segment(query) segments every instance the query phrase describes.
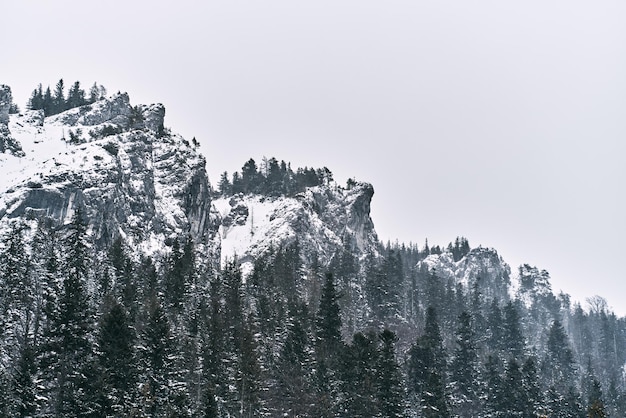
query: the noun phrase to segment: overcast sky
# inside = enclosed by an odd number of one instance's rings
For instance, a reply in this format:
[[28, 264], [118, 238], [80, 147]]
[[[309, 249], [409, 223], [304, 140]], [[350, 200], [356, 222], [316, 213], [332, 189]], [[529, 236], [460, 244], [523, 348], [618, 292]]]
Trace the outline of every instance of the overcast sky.
[[238, 170], [248, 158], [277, 157], [298, 166], [328, 166], [342, 184], [349, 176], [375, 185], [372, 214], [380, 239], [446, 245], [458, 235], [466, 236], [472, 245], [494, 246], [514, 270], [523, 261], [551, 272], [554, 291], [562, 289], [580, 301], [595, 294], [603, 295], [618, 313], [626, 316], [626, 180], [626, 2], [620, 1], [478, 1], [358, 0], [143, 1], [6, 1], [0, 32], [0, 83], [11, 85], [16, 101], [22, 108], [38, 82], [53, 87], [61, 76], [68, 85], [79, 79], [86, 89], [95, 81], [114, 91], [128, 91], [132, 104], [162, 102], [167, 107], [166, 125], [188, 138], [198, 138], [212, 183], [216, 184], [221, 172]]

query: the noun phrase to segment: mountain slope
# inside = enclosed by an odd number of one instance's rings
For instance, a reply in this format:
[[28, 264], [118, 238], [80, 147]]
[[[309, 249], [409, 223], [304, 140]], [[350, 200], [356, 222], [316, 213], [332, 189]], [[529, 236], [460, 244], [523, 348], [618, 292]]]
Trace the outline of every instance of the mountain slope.
[[208, 242], [210, 235], [209, 221], [210, 207], [209, 185], [205, 169], [205, 159], [182, 137], [165, 132], [163, 125], [165, 110], [162, 105], [131, 107], [127, 93], [118, 95], [44, 119], [42, 111], [30, 111], [10, 116], [8, 126], [11, 135], [25, 152], [23, 156], [0, 154], [0, 163], [5, 174], [0, 181], [0, 219], [5, 222], [11, 218], [48, 216], [59, 224], [68, 223], [76, 209], [80, 207], [87, 218], [94, 243], [107, 246], [120, 236], [133, 245], [149, 252], [164, 247], [165, 242], [183, 234], [189, 234], [198, 242]]

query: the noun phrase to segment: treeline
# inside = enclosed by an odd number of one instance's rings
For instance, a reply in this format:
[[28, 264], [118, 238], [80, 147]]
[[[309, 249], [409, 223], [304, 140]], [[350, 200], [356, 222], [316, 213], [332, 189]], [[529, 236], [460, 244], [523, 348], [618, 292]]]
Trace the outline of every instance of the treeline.
[[53, 92], [49, 86], [44, 90], [40, 83], [33, 91], [29, 100], [27, 107], [32, 110], [43, 110], [46, 117], [57, 114], [69, 109], [93, 103], [105, 97], [107, 93], [104, 86], [95, 84], [90, 88], [88, 96], [81, 87], [79, 81], [74, 82], [68, 91], [67, 96], [65, 94], [65, 87], [63, 79], [59, 79]]
[[318, 169], [304, 167], [292, 170], [291, 165], [283, 160], [279, 161], [273, 157], [268, 160], [264, 159], [260, 168], [253, 158], [247, 161], [243, 166], [240, 172], [234, 172], [230, 178], [227, 172], [222, 173], [218, 185], [218, 195], [224, 197], [242, 193], [246, 194], [251, 193], [261, 194], [269, 196], [292, 196], [298, 193], [305, 191], [307, 187], [319, 186], [333, 181], [332, 172], [326, 167]]
[[[381, 256], [359, 261], [347, 248], [339, 250], [327, 268], [314, 260], [304, 266], [298, 241], [255, 260], [251, 275], [245, 281], [235, 260], [214, 272], [196, 252], [192, 240], [184, 236], [173, 242], [167, 255], [159, 259], [138, 257], [120, 238], [102, 251], [91, 245], [79, 210], [69, 225], [55, 229], [42, 222], [32, 231], [19, 222], [0, 240], [0, 416], [52, 416], [247, 417], [251, 416], [494, 417], [582, 417], [625, 416], [623, 369], [625, 355], [624, 320], [609, 313], [599, 299], [590, 312], [569, 305], [565, 296], [539, 298], [529, 307], [515, 299], [487, 297], [488, 290], [479, 280], [468, 288], [442, 279], [435, 272], [415, 270], [416, 261], [429, 255], [415, 246], [382, 246]], [[465, 251], [469, 245], [461, 238], [449, 248]]]

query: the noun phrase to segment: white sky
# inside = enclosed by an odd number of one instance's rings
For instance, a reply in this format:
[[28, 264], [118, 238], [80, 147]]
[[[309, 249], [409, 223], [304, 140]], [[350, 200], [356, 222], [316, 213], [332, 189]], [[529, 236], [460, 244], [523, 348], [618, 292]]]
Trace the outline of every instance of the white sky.
[[166, 125], [189, 138], [194, 136], [200, 141], [212, 182], [216, 183], [221, 172], [238, 170], [248, 158], [275, 157], [292, 162], [292, 166], [328, 166], [342, 183], [349, 177], [371, 182], [376, 189], [371, 214], [381, 239], [445, 245], [461, 234], [473, 244], [495, 247], [514, 268], [524, 261], [550, 271], [555, 291], [561, 289], [580, 300], [595, 294], [603, 295], [619, 314], [626, 315], [625, 237], [626, 233], [626, 1], [504, 1], [338, 0], [120, 1], [66, 1], [27, 0], [4, 3], [0, 28], [0, 82], [12, 86], [16, 102], [23, 107], [38, 82], [52, 87], [63, 76], [67, 86], [79, 79], [86, 89], [96, 80], [111, 92], [128, 91], [134, 104], [161, 102], [167, 107]]

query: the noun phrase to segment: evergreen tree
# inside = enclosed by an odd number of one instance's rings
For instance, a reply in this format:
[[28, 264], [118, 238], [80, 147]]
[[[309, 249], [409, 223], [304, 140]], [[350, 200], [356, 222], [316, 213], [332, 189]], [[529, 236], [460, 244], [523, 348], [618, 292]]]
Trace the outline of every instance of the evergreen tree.
[[50, 87], [48, 86], [45, 91], [43, 97], [43, 106], [44, 114], [46, 117], [54, 114], [57, 113], [55, 107], [55, 100], [52, 95]]
[[12, 387], [13, 391], [13, 398], [15, 406], [13, 410], [16, 417], [29, 417], [34, 415], [37, 406], [36, 401], [36, 386], [35, 377], [36, 373], [35, 352], [32, 342], [27, 333], [22, 341], [14, 374]]
[[505, 331], [504, 326], [504, 321], [502, 315], [502, 311], [498, 303], [497, 299], [493, 299], [490, 306], [487, 320], [488, 324], [487, 341], [486, 339], [487, 347], [493, 352], [499, 352], [500, 350], [504, 350], [505, 345], [504, 340]]
[[535, 359], [532, 357], [528, 357], [522, 368], [522, 392], [524, 395], [523, 416], [530, 417], [535, 417], [541, 412], [545, 412], [543, 394], [541, 390], [538, 372]]
[[172, 333], [170, 322], [158, 298], [152, 298], [147, 307], [147, 317], [145, 326], [143, 331], [140, 356], [141, 361], [140, 368], [141, 385], [140, 390], [142, 398], [141, 404], [145, 415], [156, 417], [171, 416], [179, 413], [184, 416], [184, 410], [181, 410], [181, 398], [183, 388], [179, 373], [176, 369], [176, 359], [174, 337]]
[[[245, 296], [243, 292], [241, 269], [232, 261], [227, 264], [222, 273], [224, 289], [224, 328], [227, 332], [226, 348], [224, 353], [226, 365], [225, 375], [235, 390], [228, 394], [231, 406], [236, 408], [240, 415], [247, 416], [257, 415], [261, 406], [260, 401], [260, 366], [258, 362], [257, 348], [253, 330], [248, 321], [244, 311]], [[231, 409], [234, 414], [235, 409]]]
[[217, 401], [217, 395], [224, 397], [224, 393], [219, 393], [220, 384], [226, 380], [225, 374], [223, 358], [226, 351], [224, 334], [225, 326], [224, 311], [223, 302], [224, 292], [221, 275], [216, 275], [211, 279], [208, 312], [206, 320], [206, 333], [203, 334], [202, 339], [203, 378], [205, 384], [204, 395], [206, 400], [205, 405], [205, 417], [216, 416], [219, 408]]
[[396, 335], [391, 331], [385, 329], [379, 336], [381, 344], [377, 367], [377, 399], [381, 417], [399, 417], [403, 416], [403, 411], [404, 397], [401, 377], [395, 355], [395, 350], [394, 345], [397, 341]]
[[591, 384], [591, 389], [589, 395], [587, 411], [589, 418], [603, 418], [607, 416], [606, 414], [602, 391], [600, 383], [594, 378]]
[[377, 335], [373, 332], [369, 332], [365, 334], [359, 332], [353, 335], [352, 343], [347, 347], [344, 361], [345, 365], [342, 378], [344, 384], [343, 391], [346, 395], [345, 404], [342, 408], [348, 416], [377, 416], [379, 412], [378, 388], [380, 385], [377, 374], [378, 371], [379, 355], [377, 347]]
[[44, 108], [43, 97], [43, 91], [42, 86], [40, 83], [38, 86], [32, 93], [28, 103], [27, 108], [31, 110], [39, 110]]
[[218, 184], [218, 188], [220, 195], [224, 197], [229, 196], [232, 194], [232, 185], [228, 177], [228, 172], [225, 171], [221, 174], [220, 179]]
[[507, 416], [515, 417], [516, 416], [522, 416], [525, 408], [525, 394], [522, 385], [522, 374], [519, 365], [515, 359], [511, 358], [506, 365], [503, 383], [503, 390], [506, 395], [502, 411]]
[[313, 367], [312, 350], [310, 336], [310, 317], [306, 303], [301, 302], [293, 302], [290, 307], [291, 324], [288, 328], [286, 339], [281, 351], [278, 364], [276, 377], [278, 382], [277, 392], [272, 395], [278, 398], [281, 404], [279, 409], [290, 416], [305, 416], [311, 405], [315, 403], [311, 383], [310, 368]]
[[503, 339], [505, 351], [514, 358], [518, 360], [523, 358], [525, 347], [525, 341], [522, 329], [519, 311], [515, 304], [511, 301], [509, 301], [503, 310], [504, 332]]
[[500, 374], [500, 368], [501, 368], [498, 357], [489, 354], [485, 367], [486, 399], [485, 403], [486, 415], [488, 417], [497, 417], [506, 410], [507, 404], [507, 394], [505, 390], [504, 382]]
[[462, 312], [458, 320], [459, 325], [456, 334], [456, 347], [451, 364], [451, 385], [453, 392], [453, 401], [455, 411], [461, 416], [476, 416], [481, 410], [479, 403], [479, 387], [480, 383], [479, 378], [478, 365], [477, 344], [472, 326], [471, 317], [467, 312]]
[[315, 317], [316, 353], [316, 382], [319, 401], [317, 415], [322, 416], [331, 416], [335, 413], [339, 382], [338, 370], [343, 349], [343, 343], [341, 337], [341, 323], [340, 310], [333, 275], [328, 273], [321, 291], [320, 303]]
[[100, 322], [100, 327], [98, 339], [98, 345], [99, 349], [98, 360], [103, 376], [104, 386], [109, 404], [102, 415], [129, 415], [136, 377], [136, 370], [134, 346], [134, 336], [128, 316], [123, 306], [114, 301], [112, 306], [103, 316]]
[[408, 372], [409, 376], [410, 389], [418, 401], [424, 417], [446, 417], [450, 415], [447, 396], [445, 391], [446, 383], [445, 379], [446, 373], [446, 357], [436, 313], [434, 307], [428, 307], [426, 314], [426, 323], [424, 333], [410, 349], [408, 362], [409, 368]]
[[67, 99], [66, 103], [66, 107], [69, 109], [81, 106], [87, 103], [84, 90], [80, 86], [80, 82], [76, 81], [69, 90]]
[[567, 335], [560, 321], [555, 320], [550, 328], [548, 332], [547, 345], [547, 352], [543, 362], [544, 375], [546, 380], [547, 386], [553, 386], [562, 393], [564, 393], [573, 380], [575, 369], [573, 354], [569, 346]]
[[93, 329], [92, 316], [86, 289], [89, 262], [86, 238], [86, 225], [83, 219], [81, 210], [77, 209], [69, 226], [69, 232], [64, 241], [65, 258], [63, 265], [63, 282], [59, 304], [59, 311], [55, 326], [58, 331], [57, 339], [49, 349], [57, 349], [58, 353], [54, 366], [57, 386], [55, 392], [54, 410], [57, 415], [74, 416], [86, 413], [85, 397], [89, 389], [85, 371], [93, 360], [93, 349], [91, 341], [91, 333]]
[[62, 112], [67, 109], [64, 91], [64, 83], [62, 78], [57, 83], [55, 87], [54, 95], [52, 99], [52, 103], [51, 114], [57, 114]]

